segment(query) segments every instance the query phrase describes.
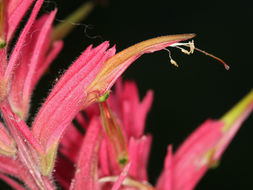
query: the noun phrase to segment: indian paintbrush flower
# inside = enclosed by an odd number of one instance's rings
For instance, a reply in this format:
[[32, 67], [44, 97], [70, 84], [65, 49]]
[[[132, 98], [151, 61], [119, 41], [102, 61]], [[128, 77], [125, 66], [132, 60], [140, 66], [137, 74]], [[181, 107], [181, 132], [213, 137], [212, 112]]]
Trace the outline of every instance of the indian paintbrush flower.
[[[31, 13], [14, 46], [10, 46], [13, 35], [22, 18], [32, 4], [33, 0], [0, 0], [0, 107], [2, 118], [0, 125], [0, 178], [16, 189], [56, 189], [54, 182], [54, 175], [63, 187], [75, 190], [84, 189], [90, 190], [107, 189], [113, 190], [134, 188], [139, 189], [175, 190], [194, 188], [197, 183], [210, 166], [215, 165], [243, 122], [253, 109], [253, 92], [243, 99], [238, 105], [219, 120], [208, 120], [193, 133], [174, 154], [169, 145], [164, 168], [155, 187], [148, 183], [147, 164], [152, 138], [150, 134], [144, 134], [145, 119], [153, 101], [153, 92], [149, 91], [142, 101], [140, 101], [137, 88], [134, 82], [122, 82], [119, 78], [123, 72], [141, 55], [165, 49], [170, 52], [171, 63], [177, 65], [171, 57], [170, 51], [166, 48], [170, 46], [178, 48], [184, 53], [191, 54], [195, 49], [219, 60], [220, 59], [194, 47], [193, 42], [184, 43], [180, 42], [193, 38], [196, 34], [167, 35], [140, 42], [116, 54], [115, 46], [109, 48], [109, 42], [105, 42], [94, 48], [90, 45], [62, 76], [51, 91], [34, 119], [30, 129], [26, 122], [28, 116], [32, 92], [40, 78], [60, 51], [63, 45], [62, 39], [66, 34], [60, 30], [70, 30], [69, 25], [62, 24], [54, 30], [52, 24], [57, 11], [55, 10], [36, 19], [44, 0], [37, 0], [34, 4]], [[70, 21], [77, 20], [86, 14], [79, 14], [84, 10], [88, 11], [95, 5], [88, 3], [82, 7], [73, 17], [69, 17]], [[72, 123], [73, 119], [78, 122], [85, 134], [80, 133]], [[110, 93], [112, 87], [118, 79], [115, 90]], [[184, 50], [182, 46], [189, 47], [190, 51]], [[61, 156], [56, 158], [59, 151]], [[221, 61], [227, 69], [225, 62]]]

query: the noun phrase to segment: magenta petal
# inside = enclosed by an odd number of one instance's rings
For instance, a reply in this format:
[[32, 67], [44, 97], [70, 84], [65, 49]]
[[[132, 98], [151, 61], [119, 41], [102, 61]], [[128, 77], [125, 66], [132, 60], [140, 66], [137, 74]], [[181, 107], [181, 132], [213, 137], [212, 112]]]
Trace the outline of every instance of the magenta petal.
[[51, 48], [46, 57], [44, 61], [40, 62], [40, 63], [37, 67], [37, 71], [35, 77], [34, 75], [34, 80], [32, 82], [31, 88], [33, 89], [37, 83], [38, 79], [39, 80], [46, 70], [51, 63], [57, 56], [60, 52], [63, 47], [63, 42], [61, 41], [57, 41], [53, 43]]
[[[7, 106], [2, 106], [1, 108], [1, 112], [2, 112], [5, 119], [8, 125], [9, 126], [14, 139], [17, 144], [18, 148], [19, 147], [19, 143], [20, 139], [21, 139], [32, 146], [38, 153], [43, 154], [44, 152], [44, 150], [38, 141], [37, 141], [24, 121], [20, 119], [17, 115], [13, 113], [11, 109]], [[22, 143], [24, 143], [23, 141]]]
[[[199, 151], [200, 152], [206, 149], [207, 149], [204, 145], [212, 146], [209, 142], [215, 143], [222, 135], [222, 131], [221, 129], [224, 124], [223, 122], [211, 120], [207, 120], [194, 131], [184, 142], [179, 148], [177, 151], [175, 156], [179, 159], [179, 158], [183, 158], [183, 155], [188, 152], [190, 153], [193, 150]], [[196, 143], [200, 143], [201, 141], [202, 146], [198, 147], [199, 146], [195, 147], [200, 149], [194, 149], [194, 146], [199, 144]], [[207, 141], [211, 139], [213, 141]], [[208, 137], [208, 139], [205, 138]]]
[[5, 175], [0, 173], [0, 178], [10, 185], [13, 189], [18, 190], [25, 190], [25, 188], [14, 180], [8, 176]]
[[64, 189], [69, 189], [71, 182], [72, 178], [73, 180], [75, 170], [74, 163], [62, 156], [58, 156], [57, 160], [55, 164], [54, 171], [55, 169], [54, 175], [57, 180], [57, 181], [63, 188]]
[[82, 146], [79, 154], [79, 158], [77, 164], [76, 172], [75, 177], [71, 185], [70, 190], [80, 190], [84, 188], [84, 186], [86, 190], [94, 190], [98, 189], [97, 162], [98, 149], [100, 144], [101, 138], [101, 128], [100, 123], [98, 119], [94, 118], [91, 122], [84, 139], [82, 143]]
[[[109, 156], [111, 155], [108, 155], [107, 147], [107, 143], [108, 143], [104, 137], [103, 139], [100, 146], [99, 153], [99, 161], [101, 172], [103, 176], [107, 176], [110, 175], [110, 169]], [[111, 156], [113, 156], [112, 154]]]
[[[142, 180], [147, 180], [146, 166], [147, 164], [149, 152], [150, 150], [151, 136], [143, 136], [143, 133], [146, 115], [150, 108], [153, 98], [153, 94], [150, 90], [145, 97], [142, 102], [140, 102], [137, 88], [134, 82], [125, 82], [123, 85], [120, 79], [116, 84], [115, 92], [110, 93], [108, 100], [108, 102], [113, 113], [116, 117], [126, 138], [127, 146], [127, 150], [130, 160], [132, 164], [131, 168], [129, 172], [131, 176], [135, 179]], [[117, 162], [115, 158], [114, 152], [110, 142], [106, 137], [102, 142], [100, 150], [100, 160], [101, 172], [102, 176], [115, 175], [119, 175], [122, 169]]]
[[167, 154], [164, 163], [164, 169], [161, 175], [158, 180], [157, 184], [156, 185], [156, 189], [163, 190], [173, 190], [173, 166], [174, 162], [173, 164], [172, 146], [168, 146]]
[[[227, 113], [219, 120], [208, 120], [196, 129], [185, 141], [179, 148], [175, 155], [171, 155], [173, 169], [166, 169], [166, 163], [163, 171], [158, 181], [158, 185], [157, 186], [163, 189], [163, 185], [166, 185], [164, 177], [165, 173], [169, 171], [172, 172], [173, 181], [172, 182], [172, 189], [177, 190], [186, 190], [193, 189], [209, 168], [217, 165], [217, 162], [220, 158], [222, 154], [240, 127], [242, 123], [249, 115], [253, 109], [253, 91], [252, 91], [246, 96], [236, 105]], [[172, 153], [168, 153], [169, 155]]]
[[[100, 62], [99, 62], [101, 58], [105, 55], [106, 50], [109, 46], [109, 44], [108, 42], [104, 42], [97, 47], [93, 49], [91, 44], [80, 56], [70, 67], [66, 73], [61, 77], [61, 79], [56, 85], [53, 90], [50, 94], [48, 98], [48, 99], [52, 97], [68, 83], [72, 83], [71, 79], [75, 77], [72, 77], [77, 74], [81, 69], [85, 68], [85, 69], [87, 73], [83, 73], [86, 74], [90, 72], [96, 68], [96, 66], [102, 66]], [[94, 71], [94, 76], [96, 72]], [[76, 75], [75, 78], [78, 78]], [[98, 68], [95, 70], [99, 70]]]
[[[43, 186], [45, 185], [43, 179], [41, 175], [40, 170], [38, 170], [38, 163], [35, 162], [39, 160], [33, 159], [33, 158], [37, 156], [39, 154], [44, 154], [44, 151], [41, 146], [34, 137], [31, 133], [31, 132], [24, 122], [13, 113], [11, 111], [8, 106], [2, 106], [1, 109], [2, 112], [6, 122], [17, 145], [18, 150], [17, 152], [17, 156], [21, 163], [19, 164], [21, 165], [18, 169], [18, 175], [26, 184], [26, 185], [32, 189], [41, 188], [38, 186]], [[37, 183], [33, 180], [36, 179]]]
[[126, 129], [128, 137], [132, 136], [137, 138], [141, 137], [144, 131], [146, 117], [151, 107], [153, 99], [153, 93], [152, 91], [148, 91], [148, 92], [141, 103], [139, 100], [139, 96], [137, 87], [135, 83], [133, 82], [125, 82], [124, 87], [124, 89], [121, 96], [120, 102], [122, 105], [122, 109], [124, 126]]
[[106, 42], [94, 49], [88, 48], [66, 72], [55, 86], [40, 110], [33, 124], [32, 131], [35, 136], [48, 151], [51, 146], [58, 142], [66, 128], [71, 122], [83, 106], [86, 100], [88, 95], [85, 91], [86, 88], [95, 77], [105, 60], [107, 60], [115, 50], [113, 49], [105, 50], [108, 48], [109, 44]]
[[2, 172], [9, 175], [14, 176], [18, 176], [18, 171], [19, 163], [13, 158], [12, 157], [0, 156], [0, 172]]
[[8, 7], [8, 29], [7, 42], [9, 42], [11, 40], [12, 36], [20, 22], [23, 17], [33, 2], [35, 0], [9, 0]]
[[8, 82], [12, 74], [14, 68], [17, 62], [20, 55], [21, 50], [23, 47], [27, 36], [35, 20], [38, 13], [43, 2], [43, 0], [38, 0], [34, 6], [33, 10], [30, 17], [29, 17], [28, 21], [20, 35], [18, 40], [13, 50], [7, 67], [5, 73], [5, 78]]
[[121, 173], [117, 180], [114, 184], [112, 188], [112, 190], [119, 190], [119, 189], [123, 182], [126, 177], [127, 177], [128, 173], [129, 170], [131, 166], [131, 162], [129, 162], [125, 167]]
[[120, 79], [116, 83], [115, 93], [111, 93], [108, 99], [109, 103], [109, 104], [112, 109], [121, 120], [124, 127], [122, 130], [124, 130], [124, 132], [128, 138], [132, 137], [139, 138], [143, 135], [147, 114], [150, 110], [152, 104], [153, 98], [153, 93], [151, 90], [147, 92], [146, 96], [144, 97], [142, 101], [140, 101], [140, 99], [137, 87], [135, 83], [133, 82], [124, 82], [124, 84], [123, 85]]
[[[119, 165], [117, 159], [116, 159], [114, 150], [112, 145], [108, 138], [109, 137], [104, 137], [99, 152], [99, 162], [101, 166], [102, 171], [102, 175], [119, 175], [122, 170], [122, 169]], [[103, 173], [104, 172], [106, 173]]]
[[149, 136], [144, 136], [139, 139], [130, 138], [129, 144], [128, 145], [128, 149], [129, 159], [131, 163], [131, 168], [129, 171], [129, 175], [135, 179], [141, 181], [148, 181], [147, 170], [147, 165], [150, 151], [152, 138], [151, 138], [150, 134]]
[[43, 59], [45, 55], [47, 52], [50, 41], [50, 37], [52, 26], [53, 21], [55, 17], [56, 11], [52, 11], [49, 15], [44, 15], [42, 19], [42, 24], [39, 23], [37, 27], [36, 24], [33, 30], [36, 31], [36, 27], [40, 30], [38, 35], [36, 37], [34, 33], [36, 43], [34, 46], [34, 50], [31, 57], [29, 68], [26, 79], [24, 84], [24, 88], [23, 92], [24, 100], [25, 104], [29, 100], [32, 89], [34, 82], [38, 82], [33, 79], [39, 79], [39, 77], [33, 77], [38, 74], [36, 72], [40, 63], [44, 61]]
[[210, 155], [213, 149], [222, 136], [222, 128], [224, 125], [224, 123], [219, 121], [208, 120], [195, 130], [185, 141], [180, 147], [176, 153], [173, 160], [174, 165], [173, 170], [173, 189], [179, 190], [180, 189], [192, 189], [206, 172], [210, 165], [212, 160]]
[[24, 15], [27, 11], [28, 9], [31, 5], [34, 0], [9, 0], [8, 5], [8, 28], [7, 43], [11, 39], [14, 32], [21, 20]]
[[56, 13], [56, 11], [52, 11], [50, 15], [45, 15], [33, 24], [31, 31], [34, 31], [32, 37], [27, 37], [26, 42], [30, 46], [25, 46], [22, 49], [22, 56], [19, 60], [19, 64], [15, 70], [9, 95], [9, 100], [13, 110], [23, 119], [26, 118], [29, 107], [31, 93], [40, 76], [38, 76], [37, 70], [40, 70], [39, 66], [45, 61], [45, 54], [47, 53], [50, 40], [50, 32], [52, 27], [52, 23]]
[[[7, 61], [7, 55], [6, 57], [7, 51], [5, 47], [4, 49], [0, 49], [0, 77], [1, 81], [5, 80], [3, 79], [4, 73], [6, 67]], [[0, 95], [0, 100], [1, 98], [1, 93]], [[3, 89], [0, 89], [1, 92]], [[2, 86], [1, 82], [0, 85], [1, 86]]]
[[83, 136], [73, 124], [71, 124], [67, 129], [61, 141], [60, 152], [64, 155], [70, 160], [74, 163], [76, 163], [79, 151], [79, 150], [81, 146], [80, 142], [82, 142], [83, 138]]
[[[87, 120], [86, 120], [81, 112], [79, 112], [76, 117], [75, 120], [76, 118], [76, 120], [79, 124], [84, 130], [87, 130], [88, 124]], [[94, 115], [92, 116], [96, 116], [96, 115]], [[98, 116], [100, 115], [97, 115], [97, 117]]]

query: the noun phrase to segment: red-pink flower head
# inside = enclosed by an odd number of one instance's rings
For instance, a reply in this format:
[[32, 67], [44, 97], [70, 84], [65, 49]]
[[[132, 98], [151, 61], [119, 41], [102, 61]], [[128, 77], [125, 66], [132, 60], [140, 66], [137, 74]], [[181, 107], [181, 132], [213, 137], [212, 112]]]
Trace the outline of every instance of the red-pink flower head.
[[[105, 42], [94, 49], [90, 46], [73, 64], [61, 78], [48, 97], [40, 110], [33, 124], [32, 131], [34, 135], [42, 145], [47, 153], [51, 152], [55, 154], [59, 141], [65, 130], [80, 110], [95, 102], [109, 90], [115, 82], [118, 77], [123, 73], [132, 62], [144, 53], [149, 53], [160, 50], [172, 44], [181, 40], [185, 40], [194, 36], [193, 34], [186, 34], [184, 35], [176, 35], [159, 37], [139, 43], [115, 55], [115, 46], [108, 50], [109, 43]], [[51, 159], [55, 157], [51, 155]]]

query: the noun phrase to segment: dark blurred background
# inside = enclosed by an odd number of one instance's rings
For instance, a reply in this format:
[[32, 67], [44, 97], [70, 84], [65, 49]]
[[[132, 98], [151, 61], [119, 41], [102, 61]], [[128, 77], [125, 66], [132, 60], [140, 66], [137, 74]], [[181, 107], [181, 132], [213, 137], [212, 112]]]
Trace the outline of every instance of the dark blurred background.
[[[154, 184], [163, 166], [163, 162], [168, 144], [173, 144], [174, 151], [191, 132], [208, 118], [218, 119], [248, 92], [252, 89], [253, 75], [251, 42], [253, 11], [249, 1], [181, 1], [159, 0], [154, 1], [142, 0], [108, 0], [101, 6], [97, 6], [87, 19], [81, 23], [76, 28], [65, 40], [65, 46], [62, 52], [52, 66], [49, 74], [43, 78], [36, 91], [34, 101], [38, 106], [42, 101], [48, 87], [52, 87], [52, 83], [48, 83], [48, 79], [53, 81], [56, 75], [63, 72], [80, 54], [89, 44], [97, 45], [108, 39], [112, 45], [116, 44], [117, 51], [123, 50], [129, 46], [146, 39], [163, 35], [187, 33], [196, 33], [195, 42], [196, 46], [224, 59], [230, 66], [230, 70], [226, 71], [220, 63], [213, 59], [197, 52], [190, 56], [183, 54], [178, 49], [171, 49], [173, 58], [179, 65], [179, 69], [170, 64], [168, 53], [164, 51], [144, 55], [136, 61], [123, 75], [124, 79], [136, 80], [142, 98], [148, 89], [153, 89], [155, 94], [153, 106], [147, 120], [147, 127], [146, 132], [153, 134], [153, 143], [148, 170], [149, 170], [150, 181]], [[225, 153], [218, 168], [214, 170], [210, 170], [200, 182], [196, 189], [253, 189], [252, 175], [253, 167], [252, 163], [253, 131], [253, 115], [251, 115], [240, 130]], [[85, 0], [51, 0], [45, 2], [41, 13], [46, 12], [53, 7], [59, 7], [56, 24], [81, 5]]]
[[[182, 1], [160, 0], [107, 0], [106, 6], [97, 7], [81, 25], [67, 37], [64, 49], [58, 60], [54, 65], [55, 69], [62, 68], [62, 64], [67, 65], [80, 54], [80, 52], [90, 44], [98, 45], [105, 40], [109, 40], [112, 45], [115, 43], [118, 51], [143, 40], [163, 35], [186, 33], [196, 33], [195, 45], [222, 58], [230, 65], [231, 69], [227, 72], [220, 63], [213, 59], [197, 52], [191, 56], [185, 55], [176, 49], [171, 49], [173, 58], [179, 65], [179, 69], [169, 63], [169, 57], [167, 51], [162, 51], [151, 54], [146, 54], [139, 59], [124, 73], [123, 78], [133, 80], [137, 82], [142, 98], [148, 89], [154, 89], [155, 97], [152, 109], [147, 119], [147, 133], [152, 133], [154, 138], [149, 165], [150, 180], [154, 184], [163, 166], [163, 162], [168, 144], [173, 144], [174, 151], [181, 143], [194, 129], [208, 118], [218, 119], [251, 89], [253, 85], [253, 74], [251, 40], [252, 30], [251, 25], [253, 17], [252, 7], [248, 1]], [[244, 124], [224, 155], [219, 167], [209, 171], [199, 184], [196, 189], [253, 189], [252, 175], [253, 167], [252, 163], [253, 131], [253, 115], [244, 123]], [[64, 1], [58, 0], [55, 5], [59, 8], [57, 19], [61, 20], [85, 1], [81, 0]]]

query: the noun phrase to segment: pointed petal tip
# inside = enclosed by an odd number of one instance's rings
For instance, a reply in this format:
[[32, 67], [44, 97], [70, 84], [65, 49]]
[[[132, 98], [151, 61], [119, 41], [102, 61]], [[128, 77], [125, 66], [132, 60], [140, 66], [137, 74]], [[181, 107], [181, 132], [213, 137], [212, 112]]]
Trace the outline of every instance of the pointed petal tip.
[[131, 166], [131, 162], [129, 162], [125, 167], [118, 178], [114, 185], [113, 184], [112, 190], [118, 190], [121, 186], [123, 183], [123, 182], [127, 176], [129, 170]]
[[173, 147], [173, 145], [171, 143], [167, 148], [168, 153], [172, 153]]
[[251, 112], [253, 109], [253, 89], [240, 101], [231, 109], [221, 118], [221, 121], [225, 122], [225, 124], [223, 128], [224, 131], [228, 130], [233, 123], [247, 112]]
[[109, 47], [110, 45], [109, 41], [104, 41], [102, 44], [105, 46]]
[[104, 42], [95, 47], [94, 46], [94, 51], [95, 49], [100, 51], [104, 51], [109, 48], [110, 44], [109, 41], [104, 41]]
[[115, 54], [116, 52], [116, 45], [113, 45], [109, 50]]
[[49, 14], [53, 14], [55, 17], [56, 13], [57, 15], [58, 9], [56, 8], [49, 13]]

